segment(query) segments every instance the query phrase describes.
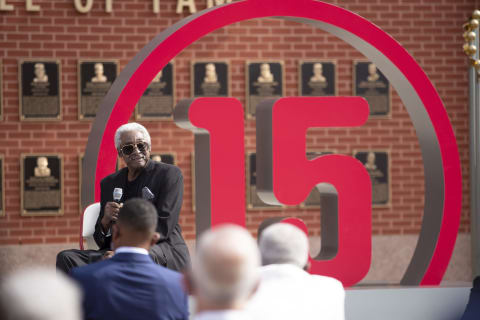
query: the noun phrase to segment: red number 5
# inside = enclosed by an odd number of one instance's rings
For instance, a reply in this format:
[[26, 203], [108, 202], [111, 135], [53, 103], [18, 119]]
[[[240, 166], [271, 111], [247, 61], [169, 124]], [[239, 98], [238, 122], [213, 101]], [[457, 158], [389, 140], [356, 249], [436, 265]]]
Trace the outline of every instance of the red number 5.
[[362, 279], [369, 270], [371, 258], [371, 184], [369, 176], [363, 165], [356, 159], [343, 155], [324, 155], [312, 160], [306, 159], [306, 132], [309, 127], [353, 127], [363, 125], [368, 118], [369, 111], [367, 102], [359, 97], [289, 97], [263, 101], [257, 108], [257, 191], [261, 199], [266, 203], [296, 205], [305, 200], [313, 187], [317, 186], [321, 194], [322, 221], [321, 228], [322, 242], [320, 254], [315, 260], [311, 259], [311, 273], [333, 276], [341, 281], [346, 286], [353, 285]]

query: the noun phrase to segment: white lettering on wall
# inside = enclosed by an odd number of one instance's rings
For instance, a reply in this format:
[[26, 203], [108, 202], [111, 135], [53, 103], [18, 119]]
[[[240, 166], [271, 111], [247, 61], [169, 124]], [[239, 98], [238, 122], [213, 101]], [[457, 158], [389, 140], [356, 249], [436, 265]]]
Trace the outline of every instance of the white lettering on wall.
[[207, 0], [207, 8], [210, 8], [217, 5], [221, 5], [226, 3], [230, 3], [233, 1], [231, 0]]
[[196, 8], [194, 0], [177, 0], [177, 7], [176, 12], [177, 14], [181, 14], [183, 12], [183, 8], [186, 7], [188, 7], [190, 13], [194, 13], [197, 11]]
[[111, 13], [112, 11], [112, 4], [113, 0], [106, 0], [105, 5], [105, 10], [107, 13]]
[[14, 9], [12, 4], [8, 4], [7, 5], [6, 0], [0, 0], [0, 11], [13, 11]]
[[93, 0], [86, 0], [86, 4], [84, 6], [82, 2], [82, 0], [74, 0], [75, 9], [79, 12], [82, 13], [88, 13], [91, 9], [93, 4]]
[[[190, 14], [197, 12], [195, 0], [177, 0], [177, 4], [176, 11], [177, 14], [182, 14], [185, 8], [186, 7]], [[91, 11], [93, 6], [94, 0], [73, 0], [74, 6], [77, 12], [85, 14]], [[37, 12], [41, 11], [41, 6], [38, 4], [34, 4], [34, 0], [25, 0], [25, 6], [27, 12]], [[211, 8], [215, 6], [233, 2], [233, 0], [206, 0], [207, 8]], [[14, 11], [14, 4], [7, 4], [7, 0], [0, 0], [0, 11]], [[105, 4], [105, 12], [109, 13], [113, 13], [113, 0], [104, 0]], [[160, 13], [160, 0], [152, 0], [153, 12], [157, 14]]]
[[159, 13], [160, 11], [160, 5], [159, 0], [153, 0], [153, 12], [155, 13]]
[[35, 5], [33, 4], [33, 0], [26, 0], [26, 11], [28, 11], [37, 12], [41, 10], [39, 5]]

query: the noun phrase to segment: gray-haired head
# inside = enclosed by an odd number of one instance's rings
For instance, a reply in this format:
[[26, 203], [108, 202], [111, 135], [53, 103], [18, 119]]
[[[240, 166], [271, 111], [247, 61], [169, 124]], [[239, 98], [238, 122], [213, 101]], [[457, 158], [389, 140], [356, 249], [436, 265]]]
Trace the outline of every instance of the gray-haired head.
[[65, 319], [78, 320], [82, 319], [81, 302], [82, 298], [80, 290], [75, 283], [60, 272], [56, 273], [53, 268], [37, 268], [19, 271], [11, 275], [3, 281], [0, 287], [0, 318], [6, 320], [61, 320]]
[[256, 242], [248, 232], [243, 228], [233, 225], [224, 225], [205, 232], [200, 237], [196, 251], [196, 257], [194, 261], [194, 266], [192, 270], [193, 280], [196, 292], [200, 299], [208, 301], [210, 305], [227, 308], [234, 305], [239, 305], [246, 302], [254, 290], [258, 282], [258, 268], [260, 264], [260, 256]]
[[303, 268], [305, 267], [308, 261], [308, 254], [309, 246], [307, 237], [303, 231], [293, 225], [285, 223], [276, 223], [264, 229], [260, 237], [259, 244], [263, 265], [276, 264], [291, 264]]
[[114, 141], [116, 149], [119, 150], [121, 143], [121, 137], [124, 132], [128, 132], [137, 131], [142, 133], [145, 141], [150, 147], [151, 145], [151, 138], [146, 128], [142, 125], [138, 123], [132, 122], [133, 123], [128, 123], [121, 126], [117, 129], [114, 137]]

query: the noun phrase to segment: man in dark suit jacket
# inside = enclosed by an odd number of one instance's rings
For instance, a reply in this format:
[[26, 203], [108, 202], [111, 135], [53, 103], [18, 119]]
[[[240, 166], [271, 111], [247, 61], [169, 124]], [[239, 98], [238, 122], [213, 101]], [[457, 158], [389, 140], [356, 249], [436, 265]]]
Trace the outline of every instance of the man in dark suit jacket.
[[157, 214], [155, 207], [148, 201], [139, 198], [126, 201], [120, 210], [117, 221], [112, 227], [112, 242], [115, 252], [112, 258], [86, 266], [72, 269], [71, 275], [81, 286], [84, 292], [84, 319], [147, 319], [152, 320], [159, 319], [163, 320], [188, 319], [188, 306], [187, 297], [182, 287], [182, 275], [176, 272], [155, 264], [148, 253], [151, 245], [156, 243], [160, 235], [156, 232]]
[[478, 320], [480, 317], [480, 276], [477, 276], [474, 280], [469, 299], [466, 309], [461, 319], [462, 320]]
[[181, 230], [178, 221], [182, 203], [183, 187], [183, 177], [179, 168], [175, 166], [150, 160], [148, 161], [140, 174], [133, 182], [128, 181], [128, 168], [124, 168], [102, 180], [101, 185], [101, 211], [95, 229], [94, 238], [101, 250], [110, 250], [111, 237], [108, 231], [111, 227], [113, 220], [104, 224], [103, 221], [109, 205], [114, 206], [118, 205], [113, 198], [113, 189], [122, 187], [123, 193], [121, 202], [136, 197], [145, 199], [150, 201], [156, 206], [158, 215], [157, 231], [160, 235], [159, 241], [151, 247], [150, 253], [155, 262], [173, 270], [182, 271], [189, 263], [189, 256], [188, 249], [181, 234]]
[[[137, 123], [128, 123], [118, 128], [115, 135], [115, 145], [119, 156], [126, 163], [126, 167], [104, 178], [101, 183], [101, 211], [95, 227], [94, 239], [101, 250], [64, 250], [57, 255], [57, 268], [68, 273], [74, 267], [87, 264], [111, 255], [110, 247], [111, 241], [111, 229], [117, 218], [122, 202], [135, 197], [146, 199], [154, 204], [158, 214], [157, 231], [160, 235], [158, 242], [151, 247], [150, 254], [156, 263], [173, 270], [181, 271], [190, 265], [189, 251], [181, 234], [179, 218], [183, 197], [183, 177], [179, 168], [175, 166], [150, 160], [151, 139], [147, 130], [141, 125]], [[112, 198], [115, 187], [122, 190], [121, 199], [117, 202]]]

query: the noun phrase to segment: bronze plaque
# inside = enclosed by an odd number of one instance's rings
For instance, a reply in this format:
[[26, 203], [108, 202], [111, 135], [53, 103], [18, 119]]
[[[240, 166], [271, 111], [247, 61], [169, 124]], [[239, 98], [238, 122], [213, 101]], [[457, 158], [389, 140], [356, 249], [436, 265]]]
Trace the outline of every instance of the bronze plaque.
[[[314, 188], [313, 188], [306, 200], [301, 204], [302, 207], [306, 207], [319, 208], [320, 206], [320, 193], [316, 187]], [[327, 152], [311, 151], [307, 151], [306, 156], [308, 160], [312, 160], [320, 156], [324, 155], [333, 154], [333, 152]]]
[[374, 63], [363, 61], [354, 61], [353, 76], [354, 95], [364, 97], [368, 102], [370, 110], [370, 116], [377, 117], [389, 117], [391, 109], [391, 97], [389, 81], [386, 78], [377, 68]]
[[283, 208], [283, 206], [270, 205], [262, 201], [257, 194], [256, 189], [256, 153], [252, 152], [248, 152], [246, 162], [246, 172], [247, 184], [246, 182], [247, 190], [247, 209], [255, 210], [260, 209], [279, 210]]
[[365, 168], [369, 174], [372, 185], [372, 205], [381, 206], [389, 205], [391, 196], [390, 185], [390, 159], [388, 151], [374, 151], [371, 150], [367, 151], [354, 151], [354, 157], [364, 164]]
[[230, 95], [229, 84], [229, 66], [228, 62], [216, 61], [193, 61], [191, 69], [191, 91], [194, 97], [227, 97]]
[[301, 96], [336, 96], [336, 87], [337, 83], [336, 78], [336, 62], [332, 61], [312, 60], [303, 60], [299, 62], [299, 91]]
[[254, 118], [256, 106], [265, 99], [272, 98], [278, 98], [283, 96], [285, 91], [284, 87], [285, 87], [283, 62], [279, 61], [276, 62], [272, 61], [266, 61], [262, 62], [247, 62], [246, 69], [246, 113], [248, 118]]
[[60, 73], [61, 68], [59, 60], [19, 60], [19, 96], [20, 120], [32, 121], [45, 120], [61, 120], [61, 80]]
[[57, 154], [22, 154], [21, 159], [21, 209], [22, 215], [63, 215], [63, 167], [62, 156]]
[[154, 78], [142, 95], [135, 110], [135, 116], [137, 120], [167, 120], [172, 119], [174, 104], [175, 91], [174, 88], [174, 66], [173, 62], [169, 62]]
[[5, 214], [5, 188], [4, 169], [4, 156], [2, 155], [0, 155], [0, 202], [0, 216], [4, 216]]
[[95, 118], [98, 109], [101, 103], [117, 76], [118, 72], [118, 61], [92, 61], [94, 60], [84, 61], [80, 60], [78, 66], [78, 84], [79, 117], [80, 120]]
[[166, 153], [160, 152], [162, 153], [151, 153], [150, 158], [150, 159], [158, 162], [162, 162], [168, 164], [175, 165], [175, 154], [171, 153]]

